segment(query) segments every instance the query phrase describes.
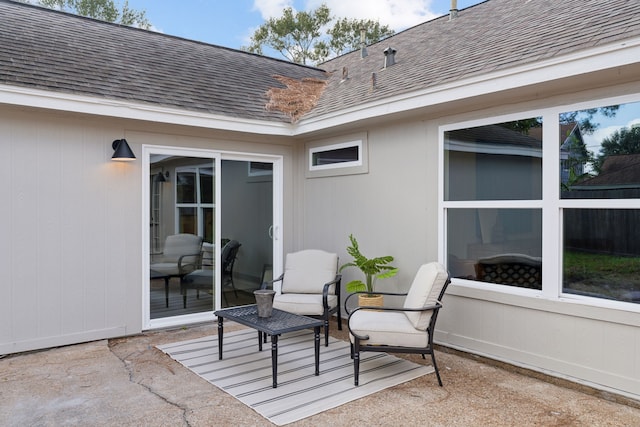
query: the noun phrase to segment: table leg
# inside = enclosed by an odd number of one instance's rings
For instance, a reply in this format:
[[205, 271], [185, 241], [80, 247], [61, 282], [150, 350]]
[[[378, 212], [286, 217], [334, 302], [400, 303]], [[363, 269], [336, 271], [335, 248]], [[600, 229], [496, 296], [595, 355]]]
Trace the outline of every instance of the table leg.
[[273, 388], [277, 388], [277, 357], [278, 353], [277, 349], [278, 339], [278, 335], [271, 335], [271, 339], [272, 361], [272, 370]]
[[263, 333], [259, 331], [258, 332], [258, 343], [259, 351], [262, 351], [263, 347], [262, 348], [263, 337]]
[[218, 346], [219, 360], [222, 360], [223, 354], [223, 317], [219, 316], [218, 317]]
[[315, 375], [318, 376], [319, 374], [319, 363], [320, 357], [319, 359], [320, 347], [320, 327], [314, 327], [314, 335], [315, 357]]

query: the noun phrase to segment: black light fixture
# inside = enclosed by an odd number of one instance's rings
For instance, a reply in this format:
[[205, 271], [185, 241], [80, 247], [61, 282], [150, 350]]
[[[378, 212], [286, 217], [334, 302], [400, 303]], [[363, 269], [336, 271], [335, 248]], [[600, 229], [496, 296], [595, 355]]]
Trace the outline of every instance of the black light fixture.
[[111, 160], [118, 161], [132, 161], [136, 159], [136, 158], [133, 152], [125, 139], [119, 139], [113, 141], [112, 146], [114, 153]]
[[154, 175], [153, 180], [154, 182], [163, 183], [168, 181], [169, 176], [169, 172], [167, 171], [164, 175], [163, 172], [158, 172], [158, 173]]

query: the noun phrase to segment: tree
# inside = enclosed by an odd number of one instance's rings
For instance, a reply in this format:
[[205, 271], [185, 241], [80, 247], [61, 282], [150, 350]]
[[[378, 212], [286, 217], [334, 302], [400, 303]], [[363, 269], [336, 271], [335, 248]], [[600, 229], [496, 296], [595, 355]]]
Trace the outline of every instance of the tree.
[[617, 155], [640, 154], [640, 125], [633, 125], [631, 128], [624, 127], [615, 132], [608, 137], [603, 139], [601, 146], [600, 152], [594, 162], [594, 167], [599, 173], [605, 160], [608, 156]]
[[[394, 34], [394, 30], [373, 20], [359, 20], [343, 18], [337, 20], [332, 28], [327, 31], [327, 34], [330, 38], [329, 45], [331, 52], [337, 56], [360, 48], [362, 44], [369, 45], [388, 37]], [[364, 30], [364, 41], [361, 35]]]
[[139, 11], [130, 8], [128, 4], [128, 0], [125, 0], [121, 10], [119, 10], [114, 0], [39, 0], [38, 3], [45, 7], [58, 9], [79, 15], [98, 19], [109, 22], [113, 22], [128, 26], [132, 26], [145, 29], [149, 29], [151, 25], [147, 18], [144, 10]]
[[564, 113], [560, 115], [560, 123], [577, 123], [579, 126], [582, 133], [586, 135], [591, 134], [596, 130], [599, 124], [592, 121], [595, 114], [598, 113], [606, 117], [615, 117], [619, 109], [619, 105], [613, 105], [611, 106], [582, 110]]
[[[279, 52], [290, 61], [305, 64], [322, 62], [331, 56], [341, 54], [347, 50], [357, 49], [361, 43], [360, 35], [361, 29], [365, 30], [365, 43], [370, 44], [393, 34], [393, 30], [372, 20], [351, 20], [344, 18], [338, 19], [331, 28], [327, 26], [334, 20], [328, 7], [324, 3], [312, 12], [295, 11], [290, 7], [284, 9], [282, 17], [269, 19], [254, 32], [249, 46], [242, 49], [254, 53], [263, 54], [265, 46]], [[323, 32], [326, 27], [330, 29]]]

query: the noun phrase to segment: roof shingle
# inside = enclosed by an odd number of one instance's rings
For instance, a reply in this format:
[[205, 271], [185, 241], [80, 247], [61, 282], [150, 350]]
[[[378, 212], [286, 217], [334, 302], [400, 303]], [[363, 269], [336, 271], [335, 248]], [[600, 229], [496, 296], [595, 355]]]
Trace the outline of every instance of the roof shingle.
[[[367, 48], [368, 56], [362, 59], [359, 51], [346, 54], [320, 65], [332, 74], [327, 89], [316, 107], [307, 117], [321, 115], [400, 94], [434, 87], [474, 76], [528, 64], [621, 40], [640, 36], [640, 0], [489, 0], [459, 11], [457, 18], [450, 20], [448, 15], [415, 26]], [[396, 49], [396, 64], [383, 70], [383, 50], [389, 47]], [[349, 80], [340, 82], [343, 68], [348, 68]], [[376, 89], [371, 91], [371, 73], [376, 73]]]
[[249, 119], [287, 122], [291, 119], [281, 112], [266, 110], [267, 92], [272, 87], [285, 87], [273, 76], [282, 75], [297, 79], [308, 78], [324, 79], [327, 75], [321, 70], [240, 51], [143, 30], [117, 25], [6, 0], [0, 0], [0, 83], [40, 89], [151, 104]]

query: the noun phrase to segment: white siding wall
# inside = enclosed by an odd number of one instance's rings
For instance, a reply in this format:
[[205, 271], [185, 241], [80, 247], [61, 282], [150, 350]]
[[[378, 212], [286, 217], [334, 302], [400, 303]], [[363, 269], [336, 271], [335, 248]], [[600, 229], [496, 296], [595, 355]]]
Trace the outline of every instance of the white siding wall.
[[[438, 129], [440, 125], [495, 116], [532, 108], [540, 108], [569, 101], [566, 96], [528, 104], [493, 107], [431, 121], [417, 121], [367, 128], [369, 143], [369, 174], [324, 178], [304, 178], [304, 162], [300, 161], [302, 186], [297, 197], [305, 203], [299, 215], [302, 247], [317, 247], [338, 252], [342, 263], [350, 260], [345, 250], [348, 233], [354, 233], [360, 242], [361, 249], [367, 256], [393, 255], [400, 270], [397, 278], [385, 280], [385, 289], [406, 289], [420, 264], [438, 259], [438, 202]], [[444, 307], [438, 322], [437, 342], [456, 348], [583, 383], [640, 400], [640, 315], [637, 309], [626, 309], [603, 302], [598, 306], [555, 298], [545, 299], [546, 295], [526, 296], [492, 291], [480, 285], [476, 288], [452, 284], [444, 300]], [[578, 93], [574, 99], [587, 100], [616, 93], [628, 93], [629, 88], [621, 87], [615, 90], [608, 88], [589, 93]], [[351, 269], [344, 272], [343, 283], [356, 278], [357, 272]]]
[[[209, 130], [59, 113], [51, 114], [33, 110], [21, 110], [0, 106], [0, 177], [4, 181], [0, 188], [0, 315], [0, 355], [138, 333], [143, 329], [143, 253], [148, 244], [143, 237], [143, 186], [149, 185], [142, 173], [142, 144], [277, 155], [284, 156], [284, 177], [291, 177], [291, 143], [284, 138], [230, 134]], [[127, 163], [111, 161], [113, 139], [125, 137], [138, 159]], [[284, 183], [284, 236], [292, 236], [292, 192], [290, 179]]]
[[122, 164], [110, 161], [112, 140], [122, 136], [122, 128], [79, 120], [29, 113], [3, 111], [0, 117], [0, 154], [4, 184], [0, 190], [2, 205], [0, 212], [1, 235], [0, 266], [3, 276], [0, 286], [0, 354], [131, 333], [140, 331], [141, 317], [136, 315], [141, 307], [139, 279], [141, 274], [139, 259], [140, 231], [140, 186], [130, 184], [139, 181], [139, 163]]
[[[380, 288], [392, 290], [408, 288], [415, 272], [424, 259], [437, 259], [437, 168], [433, 167], [437, 159], [437, 146], [425, 145], [426, 127], [424, 123], [414, 122], [373, 129], [368, 132], [369, 173], [364, 174], [304, 179], [304, 160], [300, 159], [304, 184], [300, 188], [299, 199], [305, 202], [299, 216], [303, 229], [304, 240], [299, 244], [305, 248], [318, 248], [338, 252], [341, 264], [351, 260], [345, 250], [349, 243], [348, 235], [352, 233], [358, 240], [361, 249], [367, 257], [391, 255], [398, 259], [392, 264], [400, 268], [399, 276], [379, 282]], [[358, 277], [356, 269], [348, 269], [343, 272], [343, 284]]]

